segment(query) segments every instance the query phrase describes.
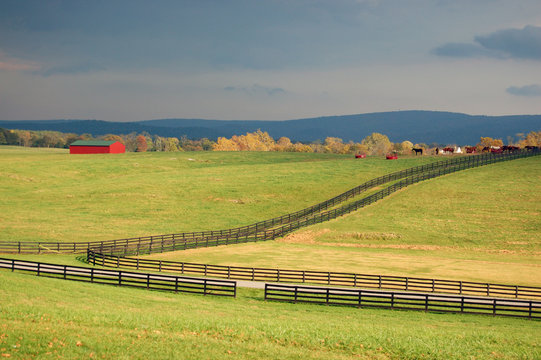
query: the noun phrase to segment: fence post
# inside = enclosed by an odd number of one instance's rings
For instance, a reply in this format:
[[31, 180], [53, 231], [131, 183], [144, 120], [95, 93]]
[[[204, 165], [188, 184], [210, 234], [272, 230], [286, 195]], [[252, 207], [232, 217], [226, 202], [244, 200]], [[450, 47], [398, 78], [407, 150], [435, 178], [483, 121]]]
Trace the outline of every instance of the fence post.
[[37, 276], [40, 276], [40, 264], [38, 261], [37, 266]]
[[496, 304], [497, 300], [495, 299], [493, 299], [493, 316], [497, 315], [496, 314]]
[[294, 297], [294, 303], [297, 303], [298, 293], [298, 286], [295, 286]]
[[328, 306], [329, 302], [330, 289], [328, 287], [326, 290], [326, 303]]
[[67, 267], [68, 266], [64, 265], [64, 269], [63, 276], [64, 280], [66, 280], [67, 272]]
[[392, 292], [391, 295], [391, 309], [395, 308], [394, 307], [394, 292]]
[[208, 280], [204, 279], [204, 291], [203, 295], [205, 296], [207, 293], [207, 281]]
[[90, 273], [90, 278], [92, 284], [94, 281], [94, 268], [89, 269], [91, 270]]
[[13, 273], [15, 269], [15, 260], [12, 259], [11, 261], [12, 263], [12, 268], [11, 269]]
[[428, 300], [428, 294], [425, 294], [425, 312], [428, 311], [428, 305], [429, 307]]

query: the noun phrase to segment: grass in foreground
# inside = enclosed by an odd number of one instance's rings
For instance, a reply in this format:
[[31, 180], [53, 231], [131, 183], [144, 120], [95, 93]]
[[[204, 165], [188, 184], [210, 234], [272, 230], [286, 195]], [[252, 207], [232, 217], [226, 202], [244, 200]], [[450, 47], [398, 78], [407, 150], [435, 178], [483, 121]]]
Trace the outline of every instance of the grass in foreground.
[[229, 299], [164, 293], [80, 283], [0, 271], [0, 354], [9, 354], [13, 358], [47, 358], [190, 359], [234, 358], [239, 359], [421, 359], [475, 358], [480, 359], [538, 359], [541, 355], [539, 336], [541, 332], [541, 322], [528, 320], [482, 316], [360, 309], [265, 302], [260, 292], [253, 290], [240, 290], [238, 299]]

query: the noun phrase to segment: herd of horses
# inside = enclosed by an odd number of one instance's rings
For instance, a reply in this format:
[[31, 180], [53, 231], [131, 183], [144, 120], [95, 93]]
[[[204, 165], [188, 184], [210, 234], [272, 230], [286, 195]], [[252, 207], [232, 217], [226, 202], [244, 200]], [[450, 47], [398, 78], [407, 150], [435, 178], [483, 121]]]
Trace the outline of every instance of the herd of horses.
[[[478, 152], [485, 153], [510, 153], [522, 150], [520, 147], [511, 145], [506, 145], [504, 146], [488, 146], [481, 148], [474, 146], [465, 146], [464, 149], [467, 154], [474, 154]], [[456, 153], [457, 149], [453, 147], [446, 147], [441, 150], [445, 154], [451, 154]], [[528, 150], [537, 150], [540, 148], [537, 146], [526, 146], [525, 149]], [[436, 147], [436, 154], [439, 154], [439, 149]], [[459, 147], [457, 152], [462, 153]], [[416, 149], [413, 149], [416, 155], [417, 155]]]
[[[467, 154], [484, 153], [509, 153], [522, 150], [519, 146], [507, 145], [504, 146], [493, 146], [480, 148], [475, 146], [465, 146], [464, 149]], [[463, 153], [460, 147], [445, 147], [441, 149], [437, 148], [436, 147], [435, 152], [436, 155], [443, 154], [452, 154], [456, 153], [460, 154]], [[412, 148], [412, 152], [414, 152], [416, 156], [419, 155], [423, 155], [425, 149], [421, 148]], [[541, 148], [538, 146], [525, 146], [524, 149], [527, 150], [538, 150]], [[389, 159], [396, 159], [397, 157], [396, 153], [388, 154], [386, 158]], [[356, 154], [354, 158], [365, 158], [367, 154]]]

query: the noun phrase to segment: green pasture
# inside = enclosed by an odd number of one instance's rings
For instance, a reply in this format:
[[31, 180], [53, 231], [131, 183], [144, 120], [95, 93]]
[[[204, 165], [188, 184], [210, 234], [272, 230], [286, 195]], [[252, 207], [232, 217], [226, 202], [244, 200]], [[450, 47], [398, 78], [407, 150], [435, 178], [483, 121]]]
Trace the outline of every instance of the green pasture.
[[349, 155], [286, 153], [214, 152], [138, 153], [91, 155], [71, 155], [65, 150], [48, 150], [0, 146], [0, 241], [45, 241], [64, 242], [104, 240], [158, 234], [221, 229], [241, 226], [295, 211], [332, 197], [374, 177], [434, 160], [428, 157], [421, 159], [410, 158], [393, 162], [378, 158], [356, 160]]
[[444, 314], [265, 302], [258, 290], [240, 289], [237, 299], [166, 293], [74, 282], [0, 271], [0, 355], [16, 359], [84, 359], [295, 359], [538, 359], [541, 355], [540, 341], [541, 325], [540, 321], [473, 315]]
[[[18, 358], [59, 358], [300, 359], [540, 359], [540, 321], [482, 316], [348, 308], [265, 302], [261, 290], [240, 289], [236, 299], [172, 294], [50, 279], [0, 270], [0, 356]], [[376, 158], [356, 160], [349, 156], [327, 154], [216, 152], [156, 153], [135, 153], [112, 155], [70, 155], [65, 151], [0, 146], [0, 241], [93, 241], [156, 234], [219, 229], [240, 226], [295, 211], [332, 197], [377, 176], [437, 160], [433, 157], [410, 157], [392, 161]], [[541, 156], [471, 169], [413, 185], [348, 216], [306, 228], [274, 241], [156, 254], [152, 258], [216, 264], [430, 277], [541, 286]], [[75, 255], [13, 256], [53, 263], [82, 265]]]

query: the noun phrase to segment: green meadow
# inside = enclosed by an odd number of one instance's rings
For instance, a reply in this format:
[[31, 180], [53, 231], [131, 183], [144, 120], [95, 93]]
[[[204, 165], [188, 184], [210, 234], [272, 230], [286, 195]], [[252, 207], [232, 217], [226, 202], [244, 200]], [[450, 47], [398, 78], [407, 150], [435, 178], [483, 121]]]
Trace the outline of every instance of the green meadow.
[[241, 289], [236, 299], [165, 293], [73, 282], [0, 271], [0, 355], [16, 359], [229, 359], [483, 359], [538, 359], [541, 355], [541, 322], [523, 319], [495, 318], [489, 316], [440, 314], [417, 312], [363, 309], [265, 302], [257, 290]]
[[[0, 271], [0, 356], [14, 358], [220, 359], [224, 358], [247, 359], [537, 359], [541, 357], [541, 325], [539, 321], [485, 316], [425, 313], [265, 302], [261, 290], [240, 289], [236, 299], [165, 293], [73, 282]], [[94, 241], [154, 234], [220, 229], [240, 226], [298, 210], [327, 199], [375, 177], [398, 170], [438, 160], [431, 156], [400, 158], [397, 162], [374, 158], [360, 160], [333, 154], [188, 152], [184, 153], [136, 153], [113, 155], [70, 155], [64, 150], [0, 147], [0, 241]], [[151, 255], [155, 258], [216, 264], [417, 276], [541, 286], [541, 156], [471, 169], [413, 185], [348, 216], [306, 228], [279, 240]], [[75, 255], [0, 256], [82, 265]]]

